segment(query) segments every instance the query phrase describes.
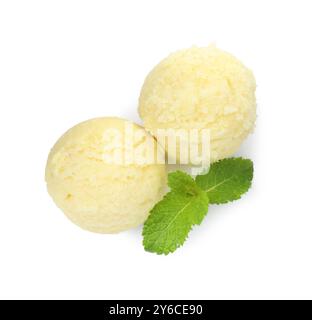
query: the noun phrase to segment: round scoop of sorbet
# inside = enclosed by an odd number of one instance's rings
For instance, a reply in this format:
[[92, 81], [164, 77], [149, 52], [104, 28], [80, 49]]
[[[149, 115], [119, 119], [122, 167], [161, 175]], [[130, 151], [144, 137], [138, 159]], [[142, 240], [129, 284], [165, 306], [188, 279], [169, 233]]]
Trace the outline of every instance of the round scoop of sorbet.
[[[157, 129], [197, 129], [199, 133], [204, 129], [209, 129], [210, 135], [210, 157], [212, 162], [233, 155], [247, 136], [253, 129], [256, 117], [255, 79], [251, 71], [247, 68], [236, 58], [230, 54], [220, 50], [213, 46], [202, 48], [195, 47], [177, 52], [170, 55], [158, 64], [149, 74], [144, 82], [139, 101], [139, 112], [146, 128], [156, 136]], [[171, 150], [167, 149], [168, 155], [172, 157]], [[198, 139], [198, 145], [202, 140]], [[199, 145], [199, 150], [203, 147]], [[179, 153], [176, 158], [179, 159]]]
[[[153, 138], [141, 127], [124, 120], [116, 118], [98, 118], [81, 123], [66, 132], [57, 142], [50, 152], [46, 168], [46, 180], [48, 191], [56, 204], [70, 220], [82, 228], [91, 231], [101, 233], [114, 233], [136, 227], [144, 222], [153, 206], [161, 199], [166, 183], [166, 173], [165, 166], [142, 161], [138, 164], [133, 161], [125, 162], [125, 151], [129, 146], [125, 139], [127, 133], [124, 125], [133, 125], [134, 136], [139, 136], [133, 150], [139, 148], [145, 142], [154, 142]], [[118, 156], [122, 156], [121, 161]]]

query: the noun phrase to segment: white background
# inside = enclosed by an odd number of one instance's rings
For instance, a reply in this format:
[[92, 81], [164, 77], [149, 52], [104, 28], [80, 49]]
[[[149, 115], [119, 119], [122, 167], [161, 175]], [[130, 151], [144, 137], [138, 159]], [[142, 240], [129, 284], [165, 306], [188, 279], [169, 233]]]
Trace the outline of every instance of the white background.
[[[312, 91], [311, 1], [243, 1], [149, 0], [80, 1], [52, 0], [25, 1], [1, 0], [0, 5], [0, 113], [1, 155], [0, 178], [1, 196], [0, 219], [0, 298], [20, 298], [171, 299], [232, 299], [312, 298], [312, 272], [311, 139]], [[254, 188], [241, 200], [224, 206], [212, 206], [203, 224], [193, 230], [186, 244], [172, 255], [159, 256], [145, 252], [141, 244], [141, 228], [116, 235], [100, 235], [83, 231], [69, 222], [48, 196], [44, 180], [45, 163], [50, 148], [63, 132], [77, 123], [92, 117], [114, 115], [139, 121], [136, 111], [139, 92], [145, 76], [154, 65], [172, 51], [194, 45], [205, 46], [212, 42], [237, 56], [254, 71], [257, 80], [258, 116], [256, 131], [242, 147], [239, 154], [253, 159], [255, 166]]]

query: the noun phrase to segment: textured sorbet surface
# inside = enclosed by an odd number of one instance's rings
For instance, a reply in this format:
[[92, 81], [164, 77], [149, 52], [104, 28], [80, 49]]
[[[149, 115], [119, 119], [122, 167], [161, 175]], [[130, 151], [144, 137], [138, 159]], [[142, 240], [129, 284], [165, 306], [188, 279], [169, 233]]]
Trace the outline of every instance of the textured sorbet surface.
[[[156, 130], [169, 128], [178, 129], [210, 129], [211, 162], [230, 156], [236, 152], [242, 142], [253, 129], [256, 117], [255, 80], [252, 72], [233, 56], [212, 46], [204, 48], [195, 47], [177, 52], [172, 54], [157, 65], [147, 77], [142, 89], [139, 102], [139, 112], [145, 126], [151, 133], [155, 134]], [[170, 155], [170, 150], [167, 150]]]
[[[136, 227], [145, 221], [151, 209], [162, 197], [166, 183], [166, 173], [165, 166], [153, 164], [138, 165], [110, 164], [103, 160], [103, 152], [113, 152], [115, 147], [114, 142], [103, 139], [103, 132], [107, 129], [117, 129], [123, 138], [125, 134], [124, 126], [125, 120], [114, 118], [98, 118], [81, 123], [71, 129], [61, 137], [50, 152], [46, 168], [46, 180], [49, 193], [59, 208], [61, 208], [70, 220], [84, 229], [95, 232], [104, 233], [114, 233]], [[140, 140], [153, 139], [143, 128], [135, 125], [135, 132], [139, 132], [145, 138]], [[119, 150], [124, 148], [124, 144], [118, 144]]]

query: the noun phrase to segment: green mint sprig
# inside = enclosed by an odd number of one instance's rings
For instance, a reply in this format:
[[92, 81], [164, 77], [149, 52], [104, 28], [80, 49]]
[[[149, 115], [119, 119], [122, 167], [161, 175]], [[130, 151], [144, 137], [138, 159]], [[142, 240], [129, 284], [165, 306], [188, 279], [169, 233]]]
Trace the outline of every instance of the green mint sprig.
[[143, 244], [146, 251], [167, 255], [183, 245], [189, 233], [194, 225], [199, 225], [203, 220], [208, 211], [209, 204], [221, 204], [240, 199], [243, 194], [247, 192], [251, 185], [253, 176], [253, 164], [251, 160], [239, 158], [228, 158], [212, 164], [207, 174], [198, 176], [194, 179], [187, 174], [181, 171], [172, 172], [168, 176], [168, 184], [171, 190], [165, 196], [162, 200], [155, 205], [144, 225], [143, 230]]

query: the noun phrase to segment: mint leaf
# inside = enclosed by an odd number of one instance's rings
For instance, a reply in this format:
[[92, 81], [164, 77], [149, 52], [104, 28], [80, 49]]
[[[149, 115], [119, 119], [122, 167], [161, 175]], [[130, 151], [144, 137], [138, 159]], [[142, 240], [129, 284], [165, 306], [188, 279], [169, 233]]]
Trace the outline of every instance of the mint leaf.
[[230, 158], [228, 159], [224, 159], [212, 164], [209, 171], [206, 175], [200, 175], [196, 177], [196, 182], [198, 186], [207, 193], [211, 204], [217, 204], [226, 203], [240, 198], [250, 188], [253, 176], [253, 164], [251, 160], [240, 158]]
[[144, 225], [143, 232], [143, 243], [145, 250], [159, 254], [168, 254], [174, 251], [184, 243], [193, 225], [199, 225], [207, 213], [209, 201], [206, 193], [199, 188], [191, 177], [185, 173], [178, 171], [179, 172], [170, 173], [168, 179], [171, 190], [152, 210], [147, 220]]
[[159, 203], [155, 205], [144, 225], [143, 232], [143, 243], [145, 250], [159, 254], [168, 254], [173, 252], [183, 244], [193, 226], [201, 223], [207, 212], [209, 203], [213, 203], [217, 204], [224, 203], [238, 199], [250, 188], [253, 176], [253, 164], [251, 160], [239, 158], [232, 158], [222, 160], [211, 165], [209, 172], [205, 175], [197, 176], [195, 182], [192, 177], [185, 173], [180, 171], [170, 173], [168, 177], [168, 184], [171, 190]]

